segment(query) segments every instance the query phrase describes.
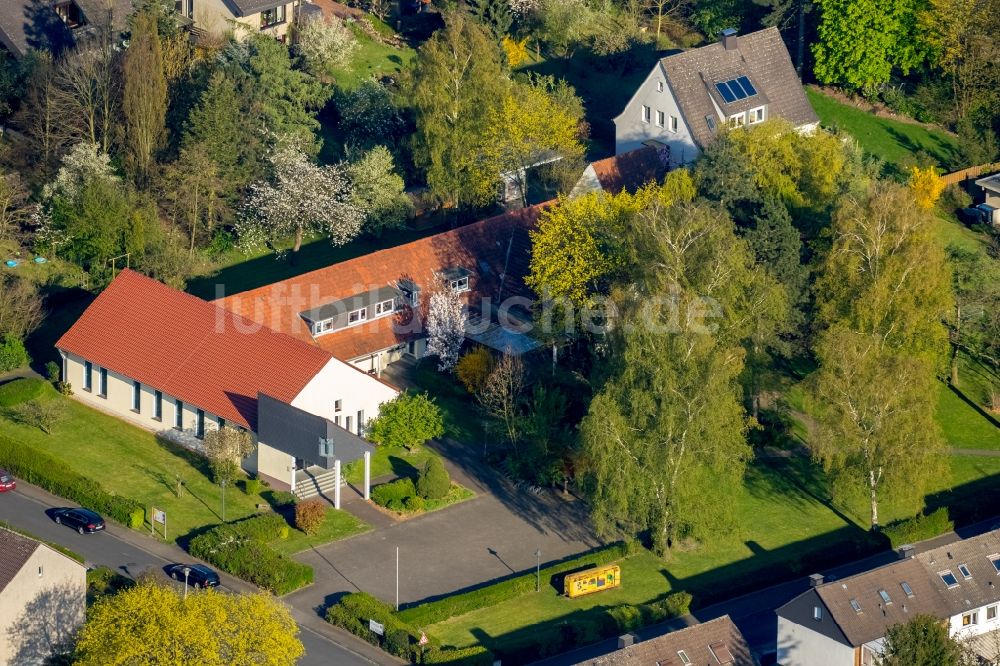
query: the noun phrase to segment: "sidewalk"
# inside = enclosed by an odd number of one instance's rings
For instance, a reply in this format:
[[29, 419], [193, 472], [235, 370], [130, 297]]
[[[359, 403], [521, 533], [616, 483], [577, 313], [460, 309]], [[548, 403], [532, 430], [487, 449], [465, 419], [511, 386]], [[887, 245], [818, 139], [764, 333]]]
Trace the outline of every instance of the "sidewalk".
[[[286, 601], [290, 607], [293, 617], [303, 630], [308, 630], [373, 664], [399, 664], [404, 663], [351, 634], [328, 623], [310, 608], [300, 608]], [[162, 560], [164, 564], [174, 562], [199, 562], [173, 543], [167, 543], [142, 532], [126, 528], [109, 520], [106, 524], [106, 533], [120, 541]], [[19, 479], [17, 491], [49, 508], [66, 506], [74, 503]], [[262, 591], [252, 584], [237, 578], [223, 571], [218, 571], [223, 587], [231, 591], [241, 593], [254, 593]]]

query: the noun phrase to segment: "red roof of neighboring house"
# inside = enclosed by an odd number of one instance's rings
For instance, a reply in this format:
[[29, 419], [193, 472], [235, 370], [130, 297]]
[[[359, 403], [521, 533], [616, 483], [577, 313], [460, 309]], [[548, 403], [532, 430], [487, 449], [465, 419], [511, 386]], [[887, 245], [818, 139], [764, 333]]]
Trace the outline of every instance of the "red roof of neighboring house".
[[633, 193], [651, 181], [658, 181], [666, 171], [665, 162], [660, 156], [656, 148], [648, 146], [591, 163], [596, 176], [605, 192], [616, 195], [624, 189]]
[[289, 403], [332, 357], [325, 351], [264, 327], [217, 306], [130, 270], [123, 270], [58, 341], [56, 347], [149, 386], [234, 423], [255, 430], [258, 392], [263, 392]]
[[469, 297], [492, 297], [494, 305], [511, 296], [531, 297], [523, 281], [530, 259], [530, 239], [528, 235], [545, 203], [535, 206], [507, 213], [456, 229], [336, 264], [273, 284], [217, 300], [217, 304], [250, 319], [304, 341], [313, 342], [342, 360], [351, 360], [405, 342], [413, 336], [410, 327], [399, 325], [408, 313], [387, 316], [313, 338], [300, 313], [328, 304], [395, 284], [401, 279], [411, 280], [420, 287], [423, 299], [444, 285], [443, 270], [462, 268], [471, 273]]

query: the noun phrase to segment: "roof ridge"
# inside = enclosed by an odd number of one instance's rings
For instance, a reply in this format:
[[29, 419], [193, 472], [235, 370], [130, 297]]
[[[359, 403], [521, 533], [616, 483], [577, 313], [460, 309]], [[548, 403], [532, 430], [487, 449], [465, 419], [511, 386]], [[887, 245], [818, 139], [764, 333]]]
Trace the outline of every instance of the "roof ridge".
[[293, 276], [248, 290], [229, 294], [221, 298], [209, 302], [213, 304], [238, 296], [246, 297], [255, 293], [272, 288], [278, 284], [305, 279], [312, 275], [323, 273], [335, 267], [339, 267], [363, 260], [372, 260], [387, 253], [400, 251], [406, 248], [434, 239], [457, 234], [501, 218], [518, 218], [526, 214], [530, 211], [541, 210], [554, 203], [557, 199], [551, 199], [530, 206], [494, 215], [468, 224], [413, 240], [403, 244], [385, 248], [337, 262]]

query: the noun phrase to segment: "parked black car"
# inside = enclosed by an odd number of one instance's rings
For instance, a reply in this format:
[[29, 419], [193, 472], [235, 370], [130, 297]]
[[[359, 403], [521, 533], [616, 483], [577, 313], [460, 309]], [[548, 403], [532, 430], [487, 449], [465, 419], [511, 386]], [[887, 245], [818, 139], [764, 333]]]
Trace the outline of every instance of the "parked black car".
[[175, 580], [182, 581], [186, 578], [184, 572], [185, 567], [189, 568], [188, 577], [188, 583], [196, 588], [206, 588], [215, 587], [220, 584], [220, 579], [218, 574], [207, 566], [200, 564], [174, 564], [167, 567], [165, 570], [168, 575]]
[[100, 515], [93, 511], [83, 508], [60, 508], [52, 510], [51, 514], [55, 522], [59, 524], [64, 524], [77, 530], [80, 534], [97, 532], [105, 529], [105, 521]]

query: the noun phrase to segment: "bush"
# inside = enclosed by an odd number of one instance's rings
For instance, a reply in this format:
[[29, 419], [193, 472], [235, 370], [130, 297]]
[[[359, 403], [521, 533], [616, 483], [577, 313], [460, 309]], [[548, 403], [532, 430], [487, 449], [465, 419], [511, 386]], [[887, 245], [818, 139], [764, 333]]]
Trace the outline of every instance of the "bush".
[[455, 372], [457, 377], [470, 393], [477, 393], [483, 386], [493, 367], [493, 357], [485, 347], [476, 347], [461, 357], [456, 366]]
[[405, 507], [405, 503], [407, 499], [416, 495], [416, 489], [412, 479], [408, 478], [402, 478], [394, 481], [376, 486], [372, 489], [371, 494], [372, 499], [379, 505], [395, 511], [403, 511]]
[[4, 436], [0, 436], [0, 467], [4, 467], [16, 477], [25, 481], [39, 486], [52, 493], [68, 499], [113, 519], [117, 522], [126, 526], [130, 524], [131, 514], [135, 511], [143, 511], [143, 506], [135, 500], [111, 494], [106, 491], [96, 482], [79, 474], [64, 463], [41, 451], [37, 450]]
[[[400, 612], [399, 618], [416, 626], [426, 626], [482, 608], [492, 606], [535, 590], [536, 579], [535, 571], [508, 579], [498, 583], [409, 608]], [[541, 570], [543, 583], [559, 574], [592, 566], [597, 566], [613, 562], [626, 557], [626, 547], [624, 543], [619, 542], [566, 560]]]
[[391, 654], [401, 657], [409, 657], [410, 653], [410, 635], [406, 630], [400, 629], [395, 629], [386, 632], [384, 649]]
[[260, 494], [262, 487], [262, 483], [260, 479], [256, 478], [250, 478], [245, 480], [244, 485], [244, 490], [246, 494], [251, 496]]
[[404, 502], [404, 511], [416, 513], [425, 510], [425, 499], [417, 495], [406, 498]]
[[955, 524], [950, 520], [948, 509], [942, 507], [929, 514], [919, 514], [911, 518], [900, 520], [884, 527], [881, 531], [889, 540], [893, 548], [934, 537], [953, 530]]
[[39, 399], [44, 393], [46, 384], [43, 380], [33, 377], [17, 378], [0, 386], [0, 407], [12, 407], [32, 400]]
[[298, 529], [308, 535], [313, 535], [319, 532], [327, 515], [327, 503], [317, 497], [297, 504], [295, 507], [295, 524]]
[[275, 509], [294, 505], [297, 501], [297, 497], [292, 492], [269, 490], [262, 493], [262, 497]]
[[686, 615], [690, 612], [690, 608], [693, 598], [689, 592], [676, 592], [659, 601], [640, 605], [639, 609], [643, 618], [643, 624], [651, 624], [661, 622], [665, 620]]
[[[400, 619], [391, 606], [367, 593], [361, 592], [344, 595], [340, 601], [327, 609], [326, 620], [332, 624], [342, 628], [374, 645], [380, 645], [380, 637], [370, 630], [369, 620], [373, 620], [384, 625], [387, 645], [391, 636], [396, 636], [396, 648], [401, 647], [402, 639], [401, 634], [405, 634], [407, 647], [419, 639], [419, 634], [415, 628]], [[395, 654], [408, 658], [412, 656], [409, 649], [406, 654]]]
[[610, 608], [607, 612], [617, 630], [623, 633], [627, 633], [639, 628], [642, 624], [642, 615], [638, 607], [628, 605], [622, 605]]
[[145, 523], [145, 509], [141, 507], [137, 507], [128, 514], [128, 527], [134, 529], [138, 529], [143, 527]]
[[6, 334], [0, 344], [0, 371], [7, 371], [28, 365], [30, 358], [21, 339], [11, 334]]
[[448, 664], [454, 666], [491, 666], [494, 662], [494, 655], [483, 646], [477, 645], [472, 647], [460, 648], [431, 648], [423, 653], [422, 664]]
[[235, 523], [219, 525], [192, 539], [189, 546], [190, 553], [238, 577], [253, 583], [278, 595], [285, 594], [313, 582], [313, 568], [280, 555], [269, 547], [268, 543], [277, 538], [282, 538], [282, 532], [287, 533], [288, 526], [280, 515], [271, 513], [252, 517]]
[[416, 488], [419, 495], [426, 499], [442, 499], [449, 493], [451, 482], [449, 475], [440, 458], [434, 456], [428, 459], [417, 481]]
[[938, 201], [939, 208], [948, 213], [954, 213], [959, 210], [966, 208], [972, 205], [973, 201], [972, 197], [958, 184], [947, 185]]
[[53, 361], [50, 361], [45, 364], [47, 378], [50, 383], [55, 384], [59, 382], [61, 378], [61, 372], [59, 364]]

